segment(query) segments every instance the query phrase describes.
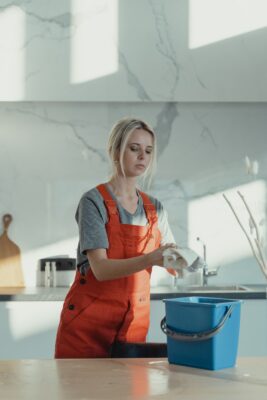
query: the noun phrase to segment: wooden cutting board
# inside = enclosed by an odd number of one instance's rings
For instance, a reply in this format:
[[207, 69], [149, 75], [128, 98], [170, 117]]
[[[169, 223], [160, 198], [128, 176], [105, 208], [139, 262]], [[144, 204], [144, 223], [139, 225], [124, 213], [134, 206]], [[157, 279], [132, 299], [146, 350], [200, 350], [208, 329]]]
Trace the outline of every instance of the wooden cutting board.
[[24, 282], [23, 273], [21, 265], [21, 261], [20, 250], [18, 246], [14, 242], [9, 239], [8, 234], [8, 228], [13, 219], [10, 214], [5, 214], [2, 219], [3, 223], [4, 232], [0, 237], [0, 287], [24, 287]]

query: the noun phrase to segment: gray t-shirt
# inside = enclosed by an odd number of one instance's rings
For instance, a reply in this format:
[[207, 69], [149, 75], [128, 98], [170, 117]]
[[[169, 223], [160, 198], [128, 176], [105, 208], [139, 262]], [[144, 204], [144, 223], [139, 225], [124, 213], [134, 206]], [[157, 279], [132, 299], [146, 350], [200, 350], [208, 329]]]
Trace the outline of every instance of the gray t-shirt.
[[[89, 266], [85, 251], [92, 249], [105, 248], [106, 250], [109, 246], [108, 237], [106, 231], [105, 226], [108, 221], [108, 216], [103, 197], [96, 188], [94, 188], [83, 194], [79, 203], [75, 216], [79, 229], [79, 241], [77, 251], [77, 265], [82, 266], [82, 270], [86, 270]], [[107, 185], [105, 186], [117, 204], [121, 223], [135, 225], [144, 226], [148, 223], [145, 212], [141, 195], [137, 191], [138, 197], [138, 203], [137, 208], [134, 214], [130, 213], [120, 205], [116, 198]], [[158, 217], [158, 226], [162, 237], [161, 244], [170, 243], [174, 243], [175, 241], [168, 223], [167, 213], [164, 209], [160, 201], [150, 195], [149, 198], [155, 206]]]

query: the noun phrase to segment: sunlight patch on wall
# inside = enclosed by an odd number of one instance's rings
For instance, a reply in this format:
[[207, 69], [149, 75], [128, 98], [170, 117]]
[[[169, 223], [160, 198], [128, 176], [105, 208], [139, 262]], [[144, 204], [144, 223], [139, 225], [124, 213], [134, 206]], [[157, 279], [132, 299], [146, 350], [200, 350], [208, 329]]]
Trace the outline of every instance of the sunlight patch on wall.
[[[190, 234], [188, 240], [189, 246], [197, 251], [202, 255], [202, 246], [196, 241], [196, 237], [200, 237], [207, 247], [207, 262], [209, 266], [221, 265], [235, 262], [248, 257], [252, 257], [251, 249], [247, 240], [243, 232], [237, 222], [228, 205], [222, 196], [223, 191], [218, 193], [191, 201], [188, 206], [188, 225]], [[240, 198], [236, 193], [238, 189], [245, 197], [255, 217], [258, 222], [265, 217], [266, 199], [266, 183], [260, 180], [224, 191], [234, 207], [238, 215], [245, 227], [249, 229], [247, 212]], [[266, 233], [263, 225], [262, 229], [264, 238], [266, 238]]]
[[76, 258], [76, 252], [78, 241], [78, 237], [76, 236], [71, 238], [66, 239], [42, 246], [38, 248], [33, 249], [27, 252], [22, 252], [22, 262], [24, 278], [25, 282], [25, 286], [35, 287], [39, 279], [37, 272], [38, 259], [56, 256], [61, 256], [73, 258]]
[[3, 100], [22, 100], [24, 97], [25, 62], [25, 14], [23, 10], [16, 6], [10, 6], [2, 11], [0, 14], [0, 56], [1, 60], [0, 65], [0, 98]]
[[71, 68], [71, 75], [70, 79], [72, 84], [78, 84], [109, 75], [115, 73], [118, 69], [118, 0], [92, 0], [88, 1], [80, 0], [72, 0], [71, 4], [72, 24], [74, 26], [71, 41], [71, 58], [70, 62]]
[[267, 27], [267, 0], [190, 0], [189, 5], [189, 48], [193, 49], [204, 46], [263, 28]]

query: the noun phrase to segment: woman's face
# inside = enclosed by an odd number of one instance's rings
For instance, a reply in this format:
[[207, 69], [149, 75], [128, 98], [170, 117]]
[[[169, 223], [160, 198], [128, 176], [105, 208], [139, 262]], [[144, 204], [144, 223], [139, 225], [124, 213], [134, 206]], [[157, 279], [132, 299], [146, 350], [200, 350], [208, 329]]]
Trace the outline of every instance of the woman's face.
[[151, 134], [145, 130], [141, 129], [135, 129], [132, 133], [126, 145], [123, 160], [123, 164], [125, 175], [128, 177], [137, 177], [143, 174], [146, 170], [150, 162], [152, 157], [153, 147], [153, 138]]

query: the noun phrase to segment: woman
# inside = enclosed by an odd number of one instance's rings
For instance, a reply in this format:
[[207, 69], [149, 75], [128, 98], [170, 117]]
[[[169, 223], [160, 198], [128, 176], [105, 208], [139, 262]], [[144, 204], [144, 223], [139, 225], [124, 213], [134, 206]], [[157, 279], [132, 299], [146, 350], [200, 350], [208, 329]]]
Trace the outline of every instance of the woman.
[[131, 118], [124, 118], [116, 123], [112, 130], [109, 138], [108, 151], [113, 167], [113, 175], [106, 184], [102, 184], [84, 194], [79, 204], [76, 216], [79, 228], [78, 266], [74, 283], [66, 297], [61, 315], [56, 342], [55, 358], [85, 358], [108, 357], [114, 342], [145, 342], [149, 326], [150, 284], [151, 265], [163, 266], [163, 251], [174, 246], [173, 241], [173, 237], [169, 228], [166, 215], [160, 202], [136, 189], [138, 177], [150, 178], [154, 166], [156, 153], [156, 138], [152, 129], [143, 121]]

